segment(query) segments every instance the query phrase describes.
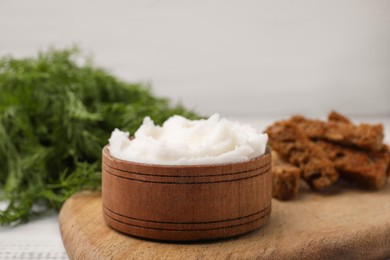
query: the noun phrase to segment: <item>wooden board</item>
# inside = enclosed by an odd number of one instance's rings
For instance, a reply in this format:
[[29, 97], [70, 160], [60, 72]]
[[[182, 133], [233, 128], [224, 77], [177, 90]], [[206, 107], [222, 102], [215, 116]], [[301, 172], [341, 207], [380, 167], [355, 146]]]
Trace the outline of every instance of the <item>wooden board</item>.
[[297, 199], [288, 202], [272, 201], [272, 213], [269, 223], [258, 230], [235, 238], [211, 242], [193, 243], [164, 243], [135, 238], [115, 231], [107, 226], [103, 220], [102, 205], [100, 193], [90, 193], [86, 192], [75, 195], [65, 203], [60, 213], [60, 225], [63, 241], [68, 254], [71, 259], [218, 259], [253, 259], [257, 258], [266, 259], [374, 259], [390, 257], [390, 183], [380, 192], [363, 191], [337, 186], [331, 191], [325, 194], [320, 194], [307, 191], [303, 191]]

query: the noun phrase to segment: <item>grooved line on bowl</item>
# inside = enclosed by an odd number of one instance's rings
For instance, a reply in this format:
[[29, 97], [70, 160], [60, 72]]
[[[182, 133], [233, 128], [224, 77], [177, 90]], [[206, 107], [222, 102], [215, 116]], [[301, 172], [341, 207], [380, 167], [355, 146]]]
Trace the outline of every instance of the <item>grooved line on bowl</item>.
[[[223, 180], [211, 182], [168, 182], [154, 181], [150, 181], [142, 180], [131, 178], [120, 176], [112, 173], [107, 170], [103, 170], [103, 172], [105, 172], [109, 174], [118, 178], [126, 179], [128, 180], [142, 182], [158, 184], [187, 184], [185, 185], [192, 184], [210, 184], [217, 183], [232, 182], [237, 181], [244, 180], [257, 177], [262, 175], [268, 172], [271, 168], [271, 164], [269, 164], [269, 167], [265, 170], [258, 174], [242, 178], [239, 178], [227, 180]], [[257, 169], [248, 171], [246, 172], [254, 171]]]
[[179, 224], [177, 225], [184, 224], [206, 224], [219, 223], [233, 221], [251, 217], [262, 213], [268, 210], [271, 206], [271, 204], [270, 204], [259, 211], [245, 216], [230, 219], [222, 220], [211, 221], [197, 222], [170, 222], [158, 221], [141, 219], [127, 216], [118, 213], [110, 209], [103, 204], [103, 208], [108, 211], [116, 215], [132, 220], [148, 222], [152, 223], [171, 224]]
[[165, 177], [184, 178], [192, 178], [211, 177], [216, 177], [223, 176], [236, 175], [253, 171], [262, 169], [267, 167], [272, 163], [270, 162], [260, 167], [249, 170], [236, 172], [230, 173], [219, 174], [205, 175], [167, 175], [155, 174], [151, 174], [135, 172], [127, 171], [109, 166], [107, 163], [103, 162], [103, 165], [111, 169], [112, 169], [126, 173], [137, 175], [147, 176], [158, 177]]
[[192, 232], [209, 231], [214, 230], [227, 229], [236, 227], [246, 225], [259, 221], [268, 215], [269, 215], [270, 211], [270, 209], [263, 214], [263, 215], [258, 218], [254, 220], [239, 224], [223, 227], [214, 228], [206, 229], [177, 229], [157, 228], [147, 227], [131, 224], [115, 219], [110, 216], [105, 212], [104, 211], [104, 215], [114, 221], [118, 222], [122, 224], [139, 228], [157, 230], [166, 231], [185, 232]]

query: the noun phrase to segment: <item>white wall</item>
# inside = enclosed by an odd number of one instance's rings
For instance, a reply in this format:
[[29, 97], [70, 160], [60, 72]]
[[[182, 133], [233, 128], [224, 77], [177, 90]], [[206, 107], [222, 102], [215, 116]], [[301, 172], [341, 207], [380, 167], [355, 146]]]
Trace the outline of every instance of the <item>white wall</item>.
[[0, 5], [0, 55], [9, 54], [20, 56], [33, 53], [50, 45], [61, 47], [76, 43], [95, 55], [96, 62], [128, 80], [151, 82], [156, 93], [178, 100], [204, 114], [218, 112], [227, 116], [277, 116], [295, 113], [322, 115], [331, 109], [337, 109], [350, 115], [369, 116], [390, 116], [390, 0], [299, 0], [215, 1], [151, 0], [91, 1], [69, 0], [64, 1], [42, 0], [1, 0]]

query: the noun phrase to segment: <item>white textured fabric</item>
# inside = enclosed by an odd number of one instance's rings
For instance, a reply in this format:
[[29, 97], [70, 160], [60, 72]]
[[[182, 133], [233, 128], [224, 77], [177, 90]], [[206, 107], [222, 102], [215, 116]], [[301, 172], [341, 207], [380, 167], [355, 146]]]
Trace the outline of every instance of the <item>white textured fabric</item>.
[[68, 259], [67, 255], [64, 248], [60, 234], [58, 222], [58, 214], [53, 212], [49, 215], [44, 217], [16, 227], [0, 227], [0, 260], [15, 259], [27, 259], [32, 260], [36, 259], [64, 260]]
[[38, 241], [34, 242], [28, 241], [14, 241], [10, 242], [1, 242], [0, 247], [0, 260], [15, 259], [42, 260], [48, 259], [53, 260], [64, 260], [69, 259], [65, 251], [62, 246], [58, 243], [51, 242], [45, 241]]

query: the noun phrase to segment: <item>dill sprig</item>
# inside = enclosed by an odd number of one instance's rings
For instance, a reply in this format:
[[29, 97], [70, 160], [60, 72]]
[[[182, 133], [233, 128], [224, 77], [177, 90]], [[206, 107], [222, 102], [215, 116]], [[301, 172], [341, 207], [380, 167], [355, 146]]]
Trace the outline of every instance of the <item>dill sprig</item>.
[[112, 130], [117, 127], [132, 133], [138, 128], [145, 116], [150, 116], [155, 122], [160, 124], [175, 113], [191, 118], [197, 118], [196, 114], [179, 105], [171, 106], [167, 99], [155, 97], [148, 86], [141, 84], [135, 84], [122, 81], [103, 69], [97, 67], [76, 48], [62, 50], [50, 49], [45, 52], [40, 52], [36, 58], [17, 59], [12, 57], [0, 58], [0, 200], [7, 202], [8, 207], [0, 213], [0, 225], [17, 224], [28, 221], [31, 217], [42, 214], [51, 209], [59, 209], [65, 200], [78, 191], [85, 189], [99, 190], [101, 183], [101, 149], [106, 144]]

